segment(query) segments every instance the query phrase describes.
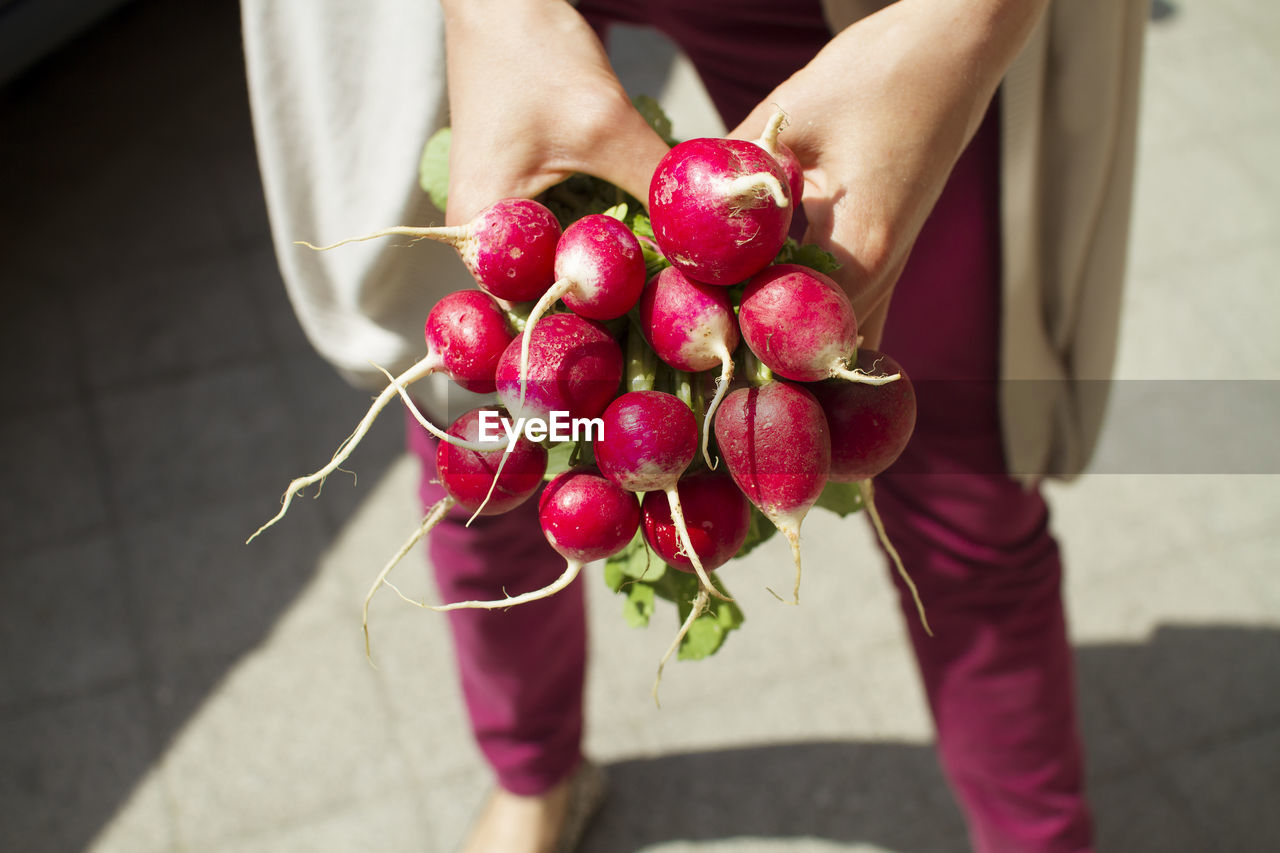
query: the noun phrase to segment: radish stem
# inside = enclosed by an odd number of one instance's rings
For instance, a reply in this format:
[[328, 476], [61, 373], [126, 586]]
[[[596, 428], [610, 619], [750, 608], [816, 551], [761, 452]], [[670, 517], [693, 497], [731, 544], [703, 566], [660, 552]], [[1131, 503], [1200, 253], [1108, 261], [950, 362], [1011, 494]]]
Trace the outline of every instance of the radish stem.
[[664, 490], [667, 496], [673, 523], [675, 527], [680, 541], [704, 589], [723, 601], [732, 601], [732, 599], [721, 593], [712, 585], [708, 574], [702, 565], [701, 561], [694, 548], [690, 539], [676, 485], [674, 484]]

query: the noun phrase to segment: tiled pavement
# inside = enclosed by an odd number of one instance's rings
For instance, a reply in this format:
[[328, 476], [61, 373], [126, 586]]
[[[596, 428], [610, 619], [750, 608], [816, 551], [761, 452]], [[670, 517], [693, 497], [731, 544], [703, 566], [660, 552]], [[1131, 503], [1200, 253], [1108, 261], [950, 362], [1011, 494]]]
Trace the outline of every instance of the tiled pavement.
[[[386, 417], [353, 461], [359, 482], [334, 478], [319, 501], [300, 504], [285, 523], [246, 549], [243, 536], [274, 511], [282, 484], [325, 457], [363, 410], [365, 395], [347, 388], [317, 359], [295, 325], [273, 266], [248, 123], [234, 3], [141, 1], [133, 5], [0, 92], [4, 387], [0, 432], [0, 851], [450, 851], [488, 783], [462, 719], [443, 622], [387, 596], [373, 607], [376, 670], [363, 660], [358, 608], [372, 572], [415, 521], [412, 464], [400, 454], [399, 419]], [[672, 625], [639, 633], [624, 626], [604, 585], [591, 578], [590, 751], [610, 765], [614, 795], [589, 836], [586, 851], [963, 851], [962, 829], [930, 752], [930, 727], [889, 589], [864, 527], [816, 514], [808, 524], [805, 614], [775, 605], [757, 582], [786, 558], [776, 547], [748, 560], [735, 587], [752, 621], [713, 661], [670, 667], [660, 713], [649, 702], [649, 679]], [[1144, 425], [1128, 410], [1112, 422], [1098, 473], [1050, 490], [1064, 547], [1091, 780], [1104, 849], [1124, 853], [1280, 850], [1280, 481], [1273, 446], [1260, 474], [1136, 472], [1122, 463]], [[1267, 450], [1276, 414], [1280, 248], [1280, 8], [1263, 0], [1162, 2], [1149, 36], [1134, 247], [1118, 373], [1127, 380], [1239, 379], [1263, 401], [1250, 424], [1213, 411], [1223, 445]], [[616, 51], [641, 90], [662, 89], [665, 45], [629, 32]], [[708, 133], [687, 67], [677, 62], [664, 91], [684, 134]], [[409, 590], [428, 591], [420, 554], [400, 572]], [[838, 553], [854, 569], [843, 579], [817, 568]]]

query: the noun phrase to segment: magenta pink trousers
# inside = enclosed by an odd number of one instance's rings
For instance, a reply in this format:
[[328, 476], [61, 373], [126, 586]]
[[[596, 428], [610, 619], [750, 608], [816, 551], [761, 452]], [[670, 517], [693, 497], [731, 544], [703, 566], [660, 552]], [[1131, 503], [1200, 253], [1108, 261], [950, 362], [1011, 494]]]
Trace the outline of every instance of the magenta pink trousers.
[[[919, 412], [915, 436], [896, 466], [877, 479], [877, 503], [888, 531], [923, 596], [935, 637], [925, 636], [895, 573], [904, 612], [935, 725], [940, 762], [967, 820], [974, 848], [983, 853], [1078, 853], [1092, 849], [1091, 819], [1083, 790], [1082, 752], [1077, 728], [1072, 657], [1064, 617], [1059, 549], [1050, 531], [1047, 507], [1038, 491], [1025, 489], [1007, 475], [1002, 451], [997, 395], [1000, 302], [998, 129], [993, 110], [956, 168], [897, 285], [882, 347], [902, 364], [917, 385]], [[449, 613], [464, 697], [478, 744], [503, 787], [518, 794], [538, 794], [564, 778], [580, 760], [586, 640], [581, 580], [548, 600], [502, 612], [463, 611]], [[692, 58], [727, 125], [731, 127], [830, 38], [816, 4], [734, 0], [638, 4], [615, 0], [585, 0], [579, 6], [602, 34], [612, 20], [653, 25], [667, 33]], [[565, 562], [546, 545], [538, 530], [535, 499], [505, 516], [480, 519], [468, 530], [457, 512], [432, 532], [428, 547], [442, 600], [487, 599], [540, 587], [560, 574]], [[434, 483], [434, 441], [414, 424], [408, 444], [425, 461], [421, 500], [429, 506], [444, 494]]]

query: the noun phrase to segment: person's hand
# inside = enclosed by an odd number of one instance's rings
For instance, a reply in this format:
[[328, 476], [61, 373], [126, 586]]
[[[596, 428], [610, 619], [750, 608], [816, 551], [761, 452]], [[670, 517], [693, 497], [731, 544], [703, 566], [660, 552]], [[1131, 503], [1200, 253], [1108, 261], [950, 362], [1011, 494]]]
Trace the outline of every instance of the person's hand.
[[911, 247], [955, 163], [979, 125], [1001, 77], [1029, 35], [1045, 4], [1044, 0], [902, 0], [844, 29], [806, 66], [782, 84], [729, 135], [741, 138], [758, 138], [774, 109], [782, 108], [793, 121], [780, 138], [795, 151], [806, 173], [803, 207], [809, 221], [806, 242], [816, 242], [834, 254], [843, 266], [835, 276], [851, 297], [866, 347], [877, 348], [893, 288], [906, 262]]
[[646, 201], [650, 177], [668, 147], [637, 112], [614, 74], [601, 43], [585, 20], [565, 0], [445, 0], [447, 62], [452, 134], [447, 222], [465, 224], [486, 205], [505, 197], [533, 197], [577, 171], [599, 177]]

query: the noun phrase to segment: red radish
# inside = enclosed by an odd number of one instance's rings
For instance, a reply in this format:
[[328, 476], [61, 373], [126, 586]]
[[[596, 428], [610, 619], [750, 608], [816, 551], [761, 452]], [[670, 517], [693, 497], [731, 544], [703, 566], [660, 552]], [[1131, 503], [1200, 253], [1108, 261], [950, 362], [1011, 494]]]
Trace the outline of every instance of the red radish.
[[701, 138], [677, 144], [660, 162], [650, 183], [649, 210], [655, 238], [666, 258], [695, 281], [726, 286], [744, 280], [770, 263], [785, 243], [793, 211], [785, 174], [776, 159], [755, 143], [744, 140]]
[[[548, 453], [544, 447], [520, 435], [509, 449], [505, 440], [487, 445], [491, 449], [479, 451], [442, 442], [438, 445], [436, 463], [441, 485], [456, 502], [468, 510], [483, 515], [503, 514], [524, 502], [541, 486], [547, 465]], [[463, 414], [450, 427], [447, 433], [470, 442], [480, 443], [481, 414], [492, 411], [500, 417], [507, 417], [506, 411], [491, 406], [473, 409]], [[505, 460], [504, 469], [490, 495], [497, 468]], [[479, 509], [487, 495], [489, 499], [485, 508]]]
[[[739, 551], [746, 539], [750, 526], [750, 508], [746, 498], [729, 476], [708, 472], [703, 472], [682, 478], [678, 485], [679, 502], [684, 508], [683, 523], [678, 523], [670, 502], [662, 499], [657, 492], [648, 492], [642, 503], [642, 529], [647, 543], [667, 564], [684, 571], [691, 571], [695, 565], [689, 555], [695, 556], [707, 571], [715, 571]], [[708, 608], [710, 586], [704, 582], [692, 603], [690, 612], [660, 661], [652, 691], [656, 704], [663, 668], [697, 619]]]
[[[750, 504], [730, 476], [705, 471], [682, 477], [677, 488], [692, 549], [708, 572], [713, 572], [731, 559], [744, 543], [750, 527]], [[684, 544], [668, 502], [657, 492], [649, 492], [642, 502], [642, 527], [646, 541], [658, 556], [674, 568], [688, 572], [693, 572], [689, 546]]]
[[797, 604], [801, 569], [799, 534], [801, 523], [820, 495], [826, 483], [831, 456], [831, 442], [827, 423], [820, 405], [810, 392], [797, 384], [775, 381], [760, 387], [733, 391], [723, 402], [716, 418], [715, 432], [720, 451], [736, 483], [746, 496], [787, 538], [792, 548], [796, 569], [794, 600]]
[[[549, 422], [554, 412], [562, 412], [572, 419], [598, 417], [617, 392], [623, 371], [623, 357], [619, 344], [601, 324], [567, 312], [546, 317], [529, 336], [512, 341], [500, 359], [495, 377], [499, 401], [519, 419], [534, 418]], [[523, 374], [520, 366], [526, 343], [534, 356], [532, 376]]]
[[[442, 441], [437, 448], [436, 460], [437, 472], [446, 495], [429, 510], [425, 518], [378, 575], [366, 596], [363, 607], [363, 622], [367, 655], [369, 651], [368, 611], [371, 600], [383, 585], [391, 586], [404, 600], [410, 600], [388, 580], [389, 573], [409, 551], [456, 505], [470, 512], [480, 512], [494, 480], [493, 471], [510, 456], [510, 462], [492, 488], [497, 500], [489, 499], [483, 514], [490, 515], [501, 514], [517, 507], [534, 494], [542, 484], [548, 461], [548, 453], [542, 446], [520, 437], [508, 454], [505, 442], [481, 451], [464, 449]], [[468, 411], [455, 420], [446, 433], [452, 437], [474, 443], [479, 438], [482, 413], [490, 412], [502, 417], [506, 413], [495, 407], [482, 407]]]
[[832, 438], [832, 456], [830, 479], [837, 482], [857, 482], [864, 506], [881, 543], [898, 573], [913, 596], [924, 630], [931, 634], [919, 592], [903, 565], [900, 555], [888, 537], [874, 502], [872, 479], [891, 466], [906, 446], [913, 432], [916, 416], [916, 398], [910, 380], [894, 359], [877, 351], [864, 349], [858, 353], [858, 369], [870, 372], [890, 372], [900, 374], [900, 379], [884, 387], [875, 387], [834, 380], [810, 386], [827, 418]]
[[792, 149], [778, 139], [779, 134], [787, 126], [788, 118], [784, 111], [778, 109], [774, 113], [760, 138], [754, 142], [772, 155], [778, 162], [786, 176], [793, 205], [799, 206], [802, 200], [804, 185], [804, 178], [802, 166]]
[[857, 322], [849, 298], [834, 280], [811, 268], [794, 264], [776, 264], [752, 277], [743, 293], [738, 316], [743, 338], [754, 354], [779, 377], [804, 382], [814, 382], [833, 377], [870, 384], [882, 384], [896, 380], [898, 375], [872, 374], [848, 367], [846, 363], [856, 359], [858, 341]]
[[[645, 284], [646, 267], [638, 240], [628, 227], [616, 218], [602, 214], [592, 214], [579, 219], [567, 229], [557, 245], [554, 265], [556, 281], [541, 297], [528, 315], [522, 337], [520, 365], [520, 374], [522, 385], [528, 375], [530, 341], [539, 320], [549, 308], [561, 299], [575, 314], [595, 320], [610, 320], [623, 316], [635, 305]], [[514, 410], [519, 412], [523, 406], [517, 405]]]
[[697, 374], [720, 365], [721, 371], [715, 394], [705, 413], [702, 431], [702, 452], [709, 468], [714, 466], [708, 452], [710, 429], [716, 409], [727, 392], [734, 374], [734, 364], [731, 354], [739, 345], [738, 323], [726, 289], [693, 281], [675, 267], [667, 267], [647, 283], [640, 300], [640, 327], [647, 341], [661, 360], [679, 370]]
[[596, 463], [606, 477], [631, 492], [663, 492], [692, 567], [705, 588], [716, 594], [685, 528], [677, 484], [697, 453], [698, 429], [693, 413], [685, 403], [674, 395], [654, 390], [626, 392], [612, 402], [603, 414], [602, 437], [593, 443]]
[[899, 380], [882, 387], [877, 387], [835, 380], [815, 384], [809, 387], [823, 408], [831, 432], [832, 454], [829, 479], [836, 482], [856, 482], [877, 476], [896, 460], [907, 444], [913, 432], [916, 416], [916, 401], [912, 383], [894, 359], [875, 350], [863, 349], [858, 352], [857, 368], [871, 374], [879, 373], [900, 374]]
[[562, 472], [548, 484], [539, 501], [539, 519], [544, 535], [551, 546], [567, 560], [566, 571], [552, 583], [538, 590], [493, 601], [463, 601], [432, 608], [439, 611], [472, 608], [489, 609], [509, 607], [545, 598], [565, 588], [575, 579], [585, 564], [616, 554], [631, 542], [639, 526], [640, 512], [636, 497], [607, 478], [594, 471], [576, 469]]
[[[522, 344], [520, 339], [512, 341], [499, 361], [495, 377], [499, 401], [517, 416], [548, 418], [553, 411], [567, 412], [572, 418], [590, 418], [599, 416], [614, 397], [622, 377], [623, 360], [620, 346], [604, 327], [597, 322], [569, 313], [546, 316], [530, 337], [530, 372], [527, 383], [522, 383], [519, 368]], [[522, 407], [522, 388], [526, 390]]]
[[459, 226], [435, 227], [395, 226], [321, 247], [304, 242], [300, 245], [323, 251], [352, 243], [398, 234], [446, 242], [457, 250], [464, 264], [482, 289], [497, 298], [512, 302], [530, 301], [539, 298], [554, 281], [554, 262], [556, 245], [561, 235], [560, 225], [551, 211], [538, 202], [527, 199], [509, 198], [496, 202], [483, 210], [469, 223]]
[[466, 390], [481, 394], [493, 393], [496, 389], [494, 377], [499, 359], [515, 335], [511, 329], [506, 313], [493, 299], [482, 291], [471, 290], [453, 293], [441, 299], [430, 312], [424, 326], [424, 335], [429, 353], [439, 361], [450, 378]]
[[428, 350], [426, 356], [395, 378], [383, 370], [389, 381], [351, 435], [342, 443], [328, 464], [313, 474], [293, 480], [284, 494], [280, 511], [248, 538], [250, 542], [286, 514], [294, 497], [308, 486], [321, 483], [346, 461], [369, 430], [381, 411], [399, 394], [422, 425], [440, 440], [481, 450], [488, 446], [465, 442], [441, 430], [429, 422], [413, 404], [406, 389], [409, 385], [435, 372], [443, 372], [463, 386], [483, 393], [495, 387], [496, 366], [501, 354], [515, 340], [504, 313], [490, 297], [478, 291], [458, 291], [443, 297], [428, 315], [424, 330]]

